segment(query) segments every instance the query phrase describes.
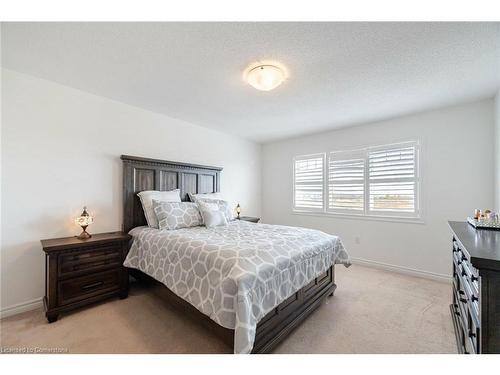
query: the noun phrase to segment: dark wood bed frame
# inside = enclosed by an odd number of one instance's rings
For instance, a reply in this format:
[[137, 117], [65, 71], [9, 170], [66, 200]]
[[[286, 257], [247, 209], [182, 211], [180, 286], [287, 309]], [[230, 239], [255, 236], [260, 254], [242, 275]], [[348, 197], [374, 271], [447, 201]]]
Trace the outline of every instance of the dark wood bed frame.
[[[220, 174], [223, 168], [151, 159], [122, 155], [123, 167], [123, 194], [124, 204], [123, 229], [126, 233], [133, 228], [147, 223], [137, 193], [144, 190], [159, 190], [164, 191], [179, 188], [182, 201], [189, 201], [188, 193], [207, 193], [220, 191]], [[336, 286], [334, 282], [334, 266], [332, 265], [326, 272], [315, 279], [277, 306], [258, 322], [255, 341], [252, 353], [268, 353], [285, 339], [287, 335], [314, 311], [327, 296], [333, 296]], [[232, 347], [234, 343], [234, 330], [225, 328], [217, 324], [186, 301], [176, 295], [161, 283], [139, 271], [130, 269], [130, 273], [136, 279], [152, 284], [155, 292], [172, 305], [193, 318], [210, 329]]]

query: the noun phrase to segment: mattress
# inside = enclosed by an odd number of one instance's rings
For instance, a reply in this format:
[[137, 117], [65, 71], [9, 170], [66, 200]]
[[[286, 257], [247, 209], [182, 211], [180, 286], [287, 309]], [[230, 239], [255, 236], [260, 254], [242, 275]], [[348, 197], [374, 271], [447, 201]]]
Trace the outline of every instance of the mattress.
[[203, 226], [173, 230], [162, 230], [146, 227], [138, 227], [130, 230], [134, 242], [123, 265], [142, 271], [167, 286], [171, 291], [191, 304], [221, 326], [235, 330], [234, 353], [250, 353], [253, 346], [257, 323], [272, 309], [326, 270], [333, 264], [339, 263], [349, 266], [349, 257], [339, 238], [316, 230], [294, 227], [252, 223], [235, 219], [226, 226], [207, 228]]

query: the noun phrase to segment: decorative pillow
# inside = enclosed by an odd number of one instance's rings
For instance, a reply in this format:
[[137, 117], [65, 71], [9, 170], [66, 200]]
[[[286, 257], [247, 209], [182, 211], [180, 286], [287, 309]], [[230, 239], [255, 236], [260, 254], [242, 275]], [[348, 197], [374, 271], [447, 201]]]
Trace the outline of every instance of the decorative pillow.
[[196, 202], [198, 198], [199, 199], [208, 199], [212, 200], [216, 199], [218, 200], [222, 200], [222, 197], [220, 193], [218, 192], [214, 192], [216, 193], [204, 193], [200, 194], [188, 193], [188, 195], [190, 199], [192, 202]]
[[141, 202], [148, 226], [155, 228], [158, 228], [158, 222], [153, 206], [153, 199], [158, 201], [167, 202], [181, 202], [180, 195], [180, 189], [177, 189], [169, 191], [153, 191], [151, 190], [139, 192], [137, 195], [139, 196]]
[[222, 211], [225, 215], [227, 221], [231, 221], [234, 220], [234, 215], [229, 203], [229, 202], [219, 199], [213, 199], [197, 198], [196, 202], [201, 202], [215, 204], [218, 206], [218, 210]]
[[190, 202], [168, 202], [153, 200], [153, 206], [159, 225], [159, 229], [164, 229], [173, 230], [183, 228], [198, 226], [202, 225], [202, 218], [197, 204]]
[[219, 205], [210, 201], [205, 201], [198, 200], [197, 203], [203, 219], [204, 225], [209, 228], [211, 227], [227, 225], [228, 221], [224, 212], [220, 210]]

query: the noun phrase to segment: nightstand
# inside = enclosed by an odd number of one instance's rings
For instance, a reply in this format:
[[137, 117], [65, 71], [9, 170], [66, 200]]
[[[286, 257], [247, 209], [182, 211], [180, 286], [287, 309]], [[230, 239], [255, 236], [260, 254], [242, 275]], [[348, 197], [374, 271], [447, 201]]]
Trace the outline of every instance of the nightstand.
[[260, 220], [261, 219], [257, 217], [245, 216], [240, 216], [239, 220], [247, 221], [249, 222], [258, 223]]
[[122, 299], [128, 297], [128, 272], [123, 263], [128, 251], [131, 236], [122, 232], [93, 234], [91, 238], [85, 240], [81, 240], [75, 237], [41, 240], [42, 247], [45, 254], [46, 268], [44, 307], [46, 317], [50, 324], [57, 320], [59, 314], [109, 297], [118, 296]]

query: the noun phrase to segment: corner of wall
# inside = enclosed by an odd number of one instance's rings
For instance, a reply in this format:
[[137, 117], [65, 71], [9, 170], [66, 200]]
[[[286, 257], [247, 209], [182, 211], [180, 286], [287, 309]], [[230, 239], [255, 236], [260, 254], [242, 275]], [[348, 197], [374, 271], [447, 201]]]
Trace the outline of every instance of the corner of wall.
[[495, 211], [500, 213], [500, 88], [494, 99], [494, 114], [495, 118], [494, 133], [494, 153], [495, 157], [494, 164], [494, 183]]

